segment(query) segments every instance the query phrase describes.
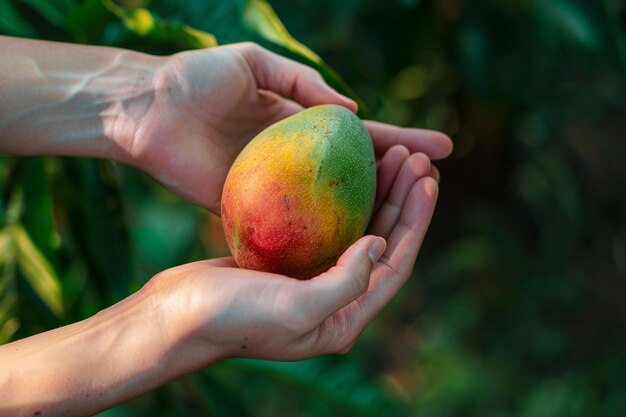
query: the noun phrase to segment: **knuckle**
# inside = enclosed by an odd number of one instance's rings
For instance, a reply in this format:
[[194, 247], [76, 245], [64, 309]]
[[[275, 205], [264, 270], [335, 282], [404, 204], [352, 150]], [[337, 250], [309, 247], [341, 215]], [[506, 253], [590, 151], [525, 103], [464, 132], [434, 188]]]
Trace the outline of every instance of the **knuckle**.
[[365, 270], [355, 276], [352, 281], [354, 295], [357, 297], [364, 294], [368, 290], [369, 284], [369, 277], [367, 274], [368, 270]]
[[323, 81], [323, 79], [320, 73], [315, 69], [311, 67], [307, 66], [305, 66], [304, 73], [305, 71], [305, 76], [313, 80], [319, 81]]
[[248, 56], [253, 56], [258, 55], [261, 51], [262, 49], [263, 48], [256, 43], [251, 41], [244, 41], [246, 42], [242, 42], [238, 45], [244, 53], [250, 55]]

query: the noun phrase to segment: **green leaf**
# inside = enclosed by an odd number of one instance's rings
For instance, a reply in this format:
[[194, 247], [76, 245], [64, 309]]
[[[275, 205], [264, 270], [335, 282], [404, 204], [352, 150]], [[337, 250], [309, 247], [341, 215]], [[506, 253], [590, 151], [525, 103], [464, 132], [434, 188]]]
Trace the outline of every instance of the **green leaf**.
[[58, 28], [63, 28], [65, 21], [65, 14], [68, 10], [68, 4], [63, 1], [39, 0], [19, 0], [28, 5], [37, 12], [49, 22]]
[[13, 36], [28, 37], [33, 38], [37, 36], [37, 33], [34, 27], [18, 13], [10, 0], [0, 0], [0, 33]]
[[63, 307], [60, 281], [51, 265], [34, 244], [29, 236], [22, 226], [18, 225], [11, 226], [10, 232], [17, 252], [17, 263], [20, 270], [35, 292], [57, 317], [62, 317], [63, 313]]
[[127, 28], [132, 32], [140, 36], [145, 36], [155, 29], [157, 23], [156, 22], [152, 14], [149, 10], [142, 8], [137, 9], [133, 9], [126, 11], [120, 8], [120, 14], [117, 16], [120, 17]]
[[320, 357], [297, 362], [281, 362], [250, 360], [232, 360], [222, 364], [218, 367], [214, 366], [210, 372], [216, 377], [222, 377], [221, 372], [228, 372], [238, 371], [247, 382], [247, 386], [252, 389], [250, 382], [254, 377], [261, 377], [265, 386], [269, 380], [275, 384], [280, 384], [307, 399], [314, 398], [316, 403], [322, 402], [332, 410], [334, 415], [366, 417], [364, 416], [401, 415], [400, 410], [384, 393], [381, 389], [365, 377], [357, 364], [343, 361], [339, 362], [327, 357]]
[[183, 24], [173, 23], [166, 23], [158, 19], [148, 10], [144, 8], [126, 9], [116, 5], [112, 0], [102, 0], [104, 6], [122, 20], [127, 29], [136, 35], [152, 42], [161, 43], [168, 43], [175, 44], [183, 48], [190, 48], [194, 49], [214, 47], [217, 46], [217, 41], [213, 35], [192, 28]]
[[60, 208], [67, 217], [73, 245], [87, 264], [90, 282], [94, 282], [104, 305], [120, 300], [128, 295], [132, 269], [131, 250], [129, 242], [127, 225], [120, 194], [119, 186], [114, 174], [111, 163], [89, 159], [68, 159], [63, 159], [63, 179], [64, 185], [62, 199], [64, 207]]
[[11, 340], [12, 336], [16, 333], [20, 326], [20, 322], [18, 318], [12, 317], [0, 325], [0, 345], [7, 343]]
[[14, 334], [19, 328], [20, 322], [14, 315], [14, 309], [16, 302], [16, 293], [14, 288], [15, 266], [14, 262], [16, 253], [10, 233], [8, 228], [0, 231], [0, 345], [9, 342]]
[[248, 0], [243, 12], [243, 21], [246, 26], [254, 32], [267, 40], [282, 46], [294, 53], [305, 58], [310, 61], [318, 64], [322, 64], [322, 59], [307, 47], [295, 39], [287, 30], [276, 14], [272, 7], [267, 1], [259, 0]]
[[602, 36], [596, 27], [590, 13], [583, 12], [582, 7], [578, 6], [571, 1], [559, 0], [551, 0], [549, 1], [540, 1], [534, 2], [535, 7], [542, 18], [551, 25], [560, 29], [567, 38], [590, 50], [595, 51], [603, 48]]
[[28, 232], [33, 242], [47, 259], [55, 265], [53, 260], [56, 256], [56, 233], [54, 225], [54, 217], [50, 186], [50, 176], [46, 169], [46, 162], [51, 162], [51, 159], [39, 158], [25, 158], [20, 160], [19, 166], [18, 179], [22, 191], [21, 195], [23, 207], [20, 222]]
[[[14, 258], [14, 253], [12, 245], [11, 237], [6, 228], [0, 232], [0, 266], [2, 266]], [[2, 286], [0, 286], [0, 290], [4, 290]]]
[[65, 24], [68, 31], [76, 41], [84, 43], [92, 43], [100, 36], [108, 24], [116, 20], [117, 16], [112, 11], [106, 7], [102, 0], [87, 0], [82, 2], [79, 6], [70, 10], [67, 15]]
[[366, 118], [370, 118], [369, 112], [365, 104], [338, 73], [328, 65], [316, 54], [307, 47], [295, 39], [287, 30], [269, 3], [263, 0], [249, 0], [244, 2], [242, 17], [243, 22], [248, 29], [262, 38], [286, 49], [298, 57], [305, 63], [317, 69], [328, 83], [332, 87], [342, 94], [347, 96], [356, 101], [359, 107], [359, 116]]

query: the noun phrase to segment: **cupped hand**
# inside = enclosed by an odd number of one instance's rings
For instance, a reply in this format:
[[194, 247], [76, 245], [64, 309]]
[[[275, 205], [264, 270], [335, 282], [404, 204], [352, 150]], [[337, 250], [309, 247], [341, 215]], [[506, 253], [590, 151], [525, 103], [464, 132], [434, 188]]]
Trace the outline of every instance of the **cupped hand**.
[[[320, 104], [340, 104], [356, 112], [356, 104], [326, 85], [319, 73], [311, 68], [275, 54], [251, 43], [242, 43], [198, 51], [179, 53], [164, 60], [155, 77], [152, 97], [145, 101], [138, 101], [146, 109], [133, 111], [142, 114], [136, 127], [126, 130], [133, 132], [132, 137], [122, 139], [131, 163], [144, 169], [168, 188], [189, 200], [219, 214], [222, 188], [229, 169], [238, 153], [253, 137], [267, 126], [304, 108]], [[366, 124], [371, 133], [377, 157], [381, 157], [395, 145], [400, 145], [411, 153], [422, 152], [432, 159], [447, 157], [452, 148], [451, 140], [442, 133], [419, 129], [406, 129], [367, 120]], [[406, 152], [395, 149], [395, 155]]]
[[216, 352], [219, 359], [230, 357], [247, 357], [277, 360], [297, 360], [327, 353], [342, 353], [348, 350], [373, 317], [379, 312], [410, 277], [416, 257], [432, 216], [438, 192], [437, 182], [432, 178], [430, 160], [425, 154], [410, 154], [406, 148], [398, 146], [389, 149], [382, 157], [380, 167], [384, 168], [384, 188], [377, 197], [377, 213], [371, 222], [368, 234], [350, 247], [330, 270], [310, 280], [302, 281], [279, 275], [237, 268], [232, 257], [197, 262], [170, 269], [156, 276], [149, 285], [156, 293], [156, 299], [169, 301], [160, 304], [167, 306], [165, 315], [176, 318], [175, 331], [185, 343], [185, 371], [191, 371], [209, 364], [208, 352]]

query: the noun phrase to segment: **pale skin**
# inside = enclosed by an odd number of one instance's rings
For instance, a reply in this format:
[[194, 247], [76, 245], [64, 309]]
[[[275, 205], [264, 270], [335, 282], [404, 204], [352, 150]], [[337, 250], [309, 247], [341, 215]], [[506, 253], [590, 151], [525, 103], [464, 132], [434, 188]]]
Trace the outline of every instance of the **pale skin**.
[[[349, 248], [331, 270], [308, 281], [238, 268], [232, 258], [211, 259], [184, 265], [161, 272], [134, 294], [86, 320], [0, 346], [0, 416], [88, 416], [147, 392], [164, 383], [227, 358], [243, 357], [290, 361], [326, 354], [347, 352], [367, 325], [408, 280], [435, 207], [439, 174], [429, 161], [446, 157], [452, 150], [451, 140], [439, 132], [417, 129], [406, 129], [367, 120], [378, 160], [378, 184], [375, 212], [366, 235]], [[12, 155], [47, 155], [88, 156], [118, 161], [145, 170], [171, 191], [219, 215], [221, 190], [231, 163], [246, 143], [263, 128], [305, 107], [327, 103], [340, 104], [356, 112], [356, 104], [328, 87], [316, 71], [248, 43], [158, 57], [112, 48], [73, 45], [0, 37], [0, 153]]]

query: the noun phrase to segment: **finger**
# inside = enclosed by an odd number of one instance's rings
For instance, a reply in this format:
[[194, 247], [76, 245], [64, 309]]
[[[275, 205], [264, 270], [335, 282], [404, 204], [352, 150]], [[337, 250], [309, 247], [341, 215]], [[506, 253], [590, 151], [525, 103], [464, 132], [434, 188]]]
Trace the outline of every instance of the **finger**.
[[367, 291], [369, 284], [370, 276], [373, 267], [385, 250], [386, 244], [384, 239], [374, 236], [365, 236], [348, 248], [340, 258], [335, 266], [325, 273], [306, 282], [306, 287], [303, 294], [304, 300], [301, 304], [301, 309], [304, 309], [309, 317], [317, 317], [318, 323], [324, 320], [335, 312], [353, 301]]
[[[380, 260], [389, 267], [387, 269], [388, 275], [398, 274], [398, 278], [406, 280], [411, 273], [418, 252], [431, 220], [438, 194], [438, 186], [432, 177], [424, 177], [413, 185], [404, 205], [399, 220], [391, 232], [387, 249]], [[378, 278], [379, 282], [386, 278]]]
[[370, 225], [368, 233], [386, 238], [392, 231], [396, 225], [400, 217], [408, 195], [414, 185], [419, 179], [429, 175], [431, 168], [430, 161], [426, 155], [418, 153], [410, 156], [403, 164], [399, 172], [387, 199], [381, 205], [379, 210]]
[[346, 107], [355, 112], [358, 105], [352, 100], [338, 93], [325, 83], [319, 72], [314, 69], [271, 52], [253, 43], [243, 43], [238, 45], [252, 72], [259, 88], [268, 90], [293, 99], [305, 107], [323, 104], [337, 104]]
[[450, 138], [443, 133], [431, 130], [412, 128], [402, 128], [374, 121], [364, 121], [372, 137], [376, 154], [381, 155], [392, 146], [400, 144], [406, 147], [411, 153], [420, 152], [425, 153], [430, 159], [441, 159], [450, 155], [453, 149], [453, 144]]
[[438, 184], [430, 177], [424, 177], [414, 184], [403, 207], [399, 222], [394, 228], [387, 242], [387, 248], [373, 270], [368, 291], [358, 299], [358, 303], [352, 303], [341, 312], [352, 322], [351, 334], [358, 335], [394, 296], [406, 282], [412, 273], [415, 261], [432, 217], [438, 193]]
[[377, 185], [375, 202], [373, 212], [373, 217], [375, 217], [375, 213], [377, 213], [382, 203], [386, 200], [400, 170], [405, 160], [409, 158], [410, 154], [407, 148], [401, 145], [397, 145], [390, 148], [379, 161], [377, 169]]
[[432, 165], [431, 164], [431, 169], [429, 175], [431, 177], [438, 183], [440, 182], [441, 176], [440, 172], [436, 166]]

